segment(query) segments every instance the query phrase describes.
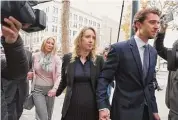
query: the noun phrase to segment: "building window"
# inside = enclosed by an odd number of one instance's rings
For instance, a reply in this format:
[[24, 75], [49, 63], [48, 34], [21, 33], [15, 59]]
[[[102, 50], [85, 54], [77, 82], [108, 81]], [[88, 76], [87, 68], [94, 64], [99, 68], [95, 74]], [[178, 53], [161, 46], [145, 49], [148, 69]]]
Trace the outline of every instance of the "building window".
[[73, 17], [74, 15], [73, 19], [76, 20], [76, 15], [74, 13]]
[[39, 37], [37, 37], [37, 41], [39, 44]]
[[78, 20], [78, 15], [76, 15], [76, 20]]
[[69, 36], [71, 36], [71, 30], [69, 30]]
[[97, 24], [97, 28], [100, 28], [100, 24], [98, 22]]
[[72, 22], [70, 20], [69, 25], [69, 27], [72, 27]]
[[58, 32], [59, 30], [59, 34], [61, 34], [61, 28], [59, 26]]
[[55, 7], [53, 5], [53, 13], [55, 13]]
[[73, 26], [75, 28], [77, 28], [77, 23], [74, 23]]
[[43, 41], [43, 37], [41, 37], [41, 41]]
[[46, 26], [45, 30], [47, 33], [48, 29], [48, 26]]
[[53, 7], [53, 12], [54, 14], [58, 14], [58, 8], [54, 6]]
[[55, 30], [55, 26], [53, 24], [52, 26], [52, 32], [56, 31]]
[[96, 22], [94, 20], [93, 22], [93, 26], [96, 26]]
[[49, 12], [49, 7], [46, 8], [46, 13]]
[[71, 21], [72, 17], [72, 13], [71, 12], [69, 18]]
[[48, 21], [48, 16], [46, 16], [46, 21]]
[[52, 26], [52, 32], [57, 32], [57, 26], [53, 25]]
[[36, 38], [34, 36], [33, 41], [33, 43], [36, 43]]
[[91, 21], [92, 20], [89, 20], [89, 25]]
[[87, 25], [88, 23], [88, 19], [86, 17], [84, 20], [84, 24]]
[[73, 37], [77, 32], [78, 31], [73, 31]]
[[90, 19], [89, 21], [89, 25], [92, 25], [92, 21]]
[[74, 16], [74, 21], [77, 21], [78, 17], [75, 13]]
[[81, 16], [79, 16], [79, 20], [82, 24], [83, 21], [83, 17]]
[[29, 45], [29, 38], [27, 38], [26, 44]]
[[56, 14], [58, 14], [58, 8], [56, 8]]
[[55, 31], [57, 34], [57, 26], [55, 26]]
[[52, 18], [52, 22], [53, 22], [57, 23], [58, 19], [58, 18], [53, 16]]
[[31, 44], [32, 40], [31, 42], [31, 38], [30, 40], [29, 38], [27, 44]]
[[61, 43], [62, 42], [60, 37], [58, 37], [58, 43]]
[[79, 28], [83, 27], [82, 26], [82, 24], [78, 24]]

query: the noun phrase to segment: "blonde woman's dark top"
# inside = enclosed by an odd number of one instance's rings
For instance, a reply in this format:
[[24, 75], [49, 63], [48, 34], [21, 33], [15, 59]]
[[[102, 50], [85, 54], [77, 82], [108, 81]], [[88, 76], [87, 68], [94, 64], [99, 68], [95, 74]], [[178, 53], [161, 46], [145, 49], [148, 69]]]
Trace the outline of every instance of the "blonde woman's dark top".
[[[98, 120], [98, 112], [96, 102], [96, 98], [95, 94], [96, 94], [95, 90], [96, 90], [97, 79], [102, 68], [104, 60], [101, 56], [97, 56], [95, 62], [93, 62], [91, 58], [88, 57], [86, 62], [83, 65], [79, 58], [77, 58], [73, 61], [71, 61], [71, 54], [67, 54], [63, 56], [62, 71], [62, 77], [57, 93], [58, 97], [67, 86], [66, 94], [62, 111], [62, 120]], [[69, 117], [73, 116], [72, 117], [72, 118]]]

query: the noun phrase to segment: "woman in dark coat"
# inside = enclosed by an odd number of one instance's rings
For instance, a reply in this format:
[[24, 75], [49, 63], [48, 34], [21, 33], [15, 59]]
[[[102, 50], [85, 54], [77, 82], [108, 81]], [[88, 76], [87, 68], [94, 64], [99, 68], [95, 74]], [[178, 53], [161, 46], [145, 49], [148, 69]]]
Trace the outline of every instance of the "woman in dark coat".
[[62, 74], [61, 81], [59, 87], [57, 91], [57, 96], [59, 96], [63, 91], [66, 87], [66, 93], [62, 111], [62, 120], [98, 120], [98, 110], [97, 110], [95, 90], [96, 89], [97, 79], [102, 68], [104, 60], [101, 56], [97, 56], [96, 53], [96, 34], [95, 30], [91, 27], [84, 27], [76, 38], [74, 42], [74, 49], [72, 53], [64, 55], [63, 59], [62, 68]]

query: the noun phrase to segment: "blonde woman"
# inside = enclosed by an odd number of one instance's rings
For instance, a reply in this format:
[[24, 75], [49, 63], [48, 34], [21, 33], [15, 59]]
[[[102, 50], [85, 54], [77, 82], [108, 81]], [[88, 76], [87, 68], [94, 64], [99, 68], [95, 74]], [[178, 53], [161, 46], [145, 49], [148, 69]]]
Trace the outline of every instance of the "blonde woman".
[[[34, 54], [33, 57], [33, 67], [34, 71], [33, 76], [35, 76], [33, 79], [35, 82], [33, 94], [33, 98], [36, 109], [36, 112], [37, 120], [51, 120], [53, 111], [54, 102], [56, 94], [57, 89], [59, 85], [59, 81], [61, 77], [60, 75], [61, 67], [60, 68], [61, 64], [60, 58], [56, 55], [56, 42], [54, 38], [50, 37], [43, 41], [41, 48], [41, 51]], [[32, 74], [28, 74], [28, 78], [32, 77]]]
[[67, 86], [67, 88], [63, 106], [62, 113], [62, 120], [98, 120], [98, 112], [96, 104], [96, 100], [95, 91], [96, 87], [97, 79], [102, 68], [104, 60], [101, 56], [97, 56], [96, 53], [96, 34], [95, 30], [91, 27], [84, 27], [80, 32], [76, 38], [74, 42], [74, 49], [72, 53], [64, 55], [62, 65], [62, 74], [61, 81], [59, 87], [57, 91], [57, 96], [59, 96], [63, 91]]

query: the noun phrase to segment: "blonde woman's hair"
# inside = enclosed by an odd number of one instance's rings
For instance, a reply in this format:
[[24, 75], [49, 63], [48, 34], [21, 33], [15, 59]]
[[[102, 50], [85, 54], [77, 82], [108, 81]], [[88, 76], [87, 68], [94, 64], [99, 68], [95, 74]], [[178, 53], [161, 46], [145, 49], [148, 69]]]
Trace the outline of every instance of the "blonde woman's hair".
[[47, 40], [52, 39], [54, 42], [53, 50], [50, 52], [54, 55], [55, 55], [57, 50], [57, 46], [56, 41], [53, 37], [47, 37], [47, 38], [43, 40], [41, 47], [41, 51], [44, 52], [45, 52], [45, 47]]
[[[74, 46], [72, 54], [71, 62], [73, 62], [77, 56], [78, 57], [79, 57], [80, 51], [80, 47], [82, 40], [82, 38], [84, 34], [87, 30], [92, 30], [94, 32], [95, 36], [96, 36], [96, 32], [94, 28], [90, 27], [84, 27], [83, 30], [82, 28], [80, 32], [79, 32], [74, 40]], [[91, 56], [89, 57], [91, 57], [93, 62], [95, 62], [96, 58], [96, 39], [97, 37], [95, 37], [94, 45], [92, 50], [89, 55]]]

